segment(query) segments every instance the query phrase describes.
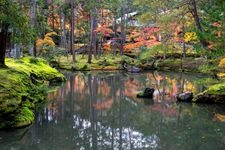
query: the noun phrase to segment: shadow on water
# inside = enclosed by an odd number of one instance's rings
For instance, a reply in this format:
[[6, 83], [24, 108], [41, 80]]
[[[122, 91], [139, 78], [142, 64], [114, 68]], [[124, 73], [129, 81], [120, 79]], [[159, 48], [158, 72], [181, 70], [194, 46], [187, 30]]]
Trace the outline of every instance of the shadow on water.
[[[195, 93], [203, 91], [205, 87], [198, 84], [197, 80], [205, 77], [197, 75], [189, 75], [170, 73], [162, 73], [158, 72], [150, 73], [131, 74], [122, 72], [91, 72], [80, 73], [68, 74], [68, 80], [66, 84], [58, 89], [60, 90], [48, 94], [48, 102], [44, 107], [36, 112], [36, 123], [25, 131], [21, 130], [6, 132], [0, 132], [0, 149], [44, 150], [45, 149], [53, 150], [91, 149], [95, 150], [120, 149], [186, 149], [223, 149], [225, 146], [225, 125], [222, 118], [225, 116], [225, 105], [201, 105], [185, 103], [176, 103], [175, 95], [180, 92], [191, 91]], [[136, 93], [146, 87], [155, 87], [154, 100], [136, 98]]]

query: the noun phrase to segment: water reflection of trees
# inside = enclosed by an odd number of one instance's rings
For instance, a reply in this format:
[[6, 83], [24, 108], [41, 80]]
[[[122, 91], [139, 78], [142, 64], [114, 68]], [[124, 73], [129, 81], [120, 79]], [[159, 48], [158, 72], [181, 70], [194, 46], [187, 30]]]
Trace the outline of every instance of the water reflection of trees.
[[[86, 150], [91, 148], [96, 149], [103, 149], [112, 148], [119, 149], [134, 148], [157, 147], [158, 142], [158, 138], [155, 134], [145, 135], [133, 128], [133, 123], [136, 121], [130, 118], [135, 115], [137, 108], [131, 105], [126, 101], [124, 101], [125, 95], [124, 94], [125, 88], [124, 84], [120, 75], [115, 75], [102, 78], [103, 77], [95, 76], [90, 74], [82, 78], [82, 75], [78, 75], [71, 78], [65, 89], [61, 89], [56, 93], [49, 96], [49, 99], [57, 99], [51, 102], [56, 103], [57, 113], [48, 113], [48, 115], [54, 115], [47, 118], [54, 118], [58, 121], [48, 120], [46, 121], [53, 122], [60, 122], [57, 120], [62, 114], [62, 110], [63, 103], [69, 102], [66, 109], [71, 109], [70, 112], [73, 112], [72, 119], [73, 117], [73, 126], [72, 129], [73, 135], [72, 139], [76, 141], [73, 146], [78, 147], [82, 145]], [[48, 109], [53, 109], [52, 104], [48, 104]], [[127, 82], [130, 82], [129, 78]], [[138, 82], [135, 84], [138, 85]], [[70, 99], [72, 99], [72, 103]]]
[[[25, 149], [104, 149], [155, 149], [159, 148], [164, 149], [183, 149], [189, 147], [194, 150], [200, 146], [204, 148], [211, 145], [216, 145], [216, 148], [221, 148], [223, 141], [224, 133], [222, 124], [211, 121], [215, 114], [224, 113], [224, 109], [220, 107], [213, 107], [174, 103], [174, 94], [181, 91], [192, 90], [199, 90], [200, 88], [195, 85], [192, 78], [184, 75], [180, 75], [155, 73], [131, 74], [121, 75], [121, 73], [106, 73], [102, 76], [99, 74], [83, 74], [79, 73], [70, 77], [66, 85], [55, 92], [50, 94], [48, 98], [49, 102], [43, 110], [37, 112], [37, 121], [29, 132], [24, 136], [20, 142], [24, 143], [24, 146], [16, 146]], [[145, 105], [141, 99], [136, 99], [136, 92], [148, 86], [154, 87], [157, 89], [155, 93], [154, 102], [150, 105]]]

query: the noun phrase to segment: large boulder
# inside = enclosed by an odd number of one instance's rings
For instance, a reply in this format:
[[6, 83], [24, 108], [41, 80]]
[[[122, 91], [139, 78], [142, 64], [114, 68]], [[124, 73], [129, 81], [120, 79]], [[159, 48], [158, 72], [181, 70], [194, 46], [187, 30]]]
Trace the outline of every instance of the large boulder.
[[153, 98], [153, 94], [155, 90], [154, 88], [145, 88], [145, 90], [137, 94], [137, 97], [140, 98]]
[[193, 97], [193, 93], [188, 91], [188, 92], [183, 93], [179, 94], [177, 94], [176, 99], [177, 97], [177, 101], [188, 102], [192, 102]]

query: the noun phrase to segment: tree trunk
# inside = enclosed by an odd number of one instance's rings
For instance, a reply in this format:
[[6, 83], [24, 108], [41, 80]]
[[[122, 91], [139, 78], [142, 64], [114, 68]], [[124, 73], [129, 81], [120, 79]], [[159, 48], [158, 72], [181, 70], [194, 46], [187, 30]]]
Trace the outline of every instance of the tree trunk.
[[126, 1], [124, 0], [122, 2], [121, 17], [121, 43], [120, 54], [123, 55], [124, 51], [124, 45], [126, 40], [125, 29], [125, 18], [126, 20], [125, 15], [125, 11], [126, 13], [125, 8]]
[[94, 18], [92, 14], [91, 16], [91, 24], [90, 37], [89, 45], [88, 54], [88, 62], [90, 65], [92, 58], [92, 54], [93, 40], [93, 33], [94, 29], [93, 31], [94, 25]]
[[63, 8], [61, 13], [62, 21], [61, 19], [62, 33], [62, 47], [65, 48], [67, 57], [68, 57], [68, 51], [66, 41], [66, 21], [65, 8]]
[[[204, 32], [203, 31], [202, 26], [201, 26], [199, 18], [197, 9], [196, 2], [195, 0], [191, 0], [191, 4], [193, 9], [192, 12], [192, 14], [194, 18], [196, 26], [200, 33]], [[205, 48], [207, 46], [207, 42], [203, 39], [200, 38], [200, 41], [203, 48]]]
[[7, 26], [3, 25], [0, 24], [0, 25], [2, 28], [0, 34], [0, 67], [4, 67], [5, 65], [5, 55], [7, 42], [8, 34], [7, 32], [8, 28]]
[[[184, 14], [182, 14], [182, 27], [183, 39], [184, 39], [185, 33], [186, 32], [185, 29], [185, 25]], [[183, 55], [184, 61], [186, 58], [186, 45], [184, 40], [183, 41]], [[182, 68], [181, 67], [181, 69], [182, 69]]]
[[116, 8], [114, 11], [114, 23], [113, 27], [114, 33], [114, 37], [113, 48], [113, 52], [114, 56], [116, 54], [116, 50], [117, 46], [116, 48], [117, 42], [117, 23], [116, 19], [117, 21], [116, 14]]
[[[32, 0], [31, 16], [30, 17], [31, 21], [31, 25], [34, 29], [36, 26], [36, 7], [37, 3], [35, 2], [38, 0]], [[32, 56], [36, 57], [36, 37], [32, 46], [31, 44], [30, 53]]]
[[97, 16], [97, 10], [96, 5], [93, 10], [94, 15], [93, 18], [93, 30], [92, 28], [93, 32], [92, 30], [93, 34], [93, 43], [94, 55], [96, 59], [97, 57], [97, 33], [95, 31], [97, 28], [98, 23]]
[[164, 45], [163, 48], [163, 61], [167, 60], [166, 59], [167, 46], [166, 42], [162, 44]]
[[51, 12], [52, 10], [51, 16], [52, 26], [52, 30], [55, 31], [55, 22], [54, 9], [54, 4], [52, 2], [52, 5], [51, 10], [52, 8]]
[[33, 53], [34, 55], [32, 56], [36, 57], [37, 55], [37, 51], [36, 40], [34, 40], [34, 42]]
[[71, 8], [71, 41], [70, 42], [71, 46], [72, 60], [73, 58], [72, 62], [75, 63], [75, 58], [74, 43], [74, 17], [75, 19], [74, 14], [74, 1], [72, 0], [70, 0]]

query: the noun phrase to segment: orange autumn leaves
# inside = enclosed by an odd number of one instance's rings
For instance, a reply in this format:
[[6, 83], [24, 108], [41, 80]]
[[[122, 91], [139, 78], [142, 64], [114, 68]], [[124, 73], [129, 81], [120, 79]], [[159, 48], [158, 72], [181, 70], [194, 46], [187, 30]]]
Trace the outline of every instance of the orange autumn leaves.
[[41, 47], [47, 46], [54, 47], [55, 45], [55, 44], [51, 36], [56, 35], [58, 34], [55, 32], [49, 32], [51, 33], [47, 33], [44, 37], [43, 39], [38, 39], [36, 42], [36, 46], [39, 48], [43, 48]]
[[99, 27], [95, 30], [93, 31], [95, 32], [101, 35], [102, 36], [106, 36], [104, 37], [109, 36], [111, 36], [109, 35], [113, 33], [112, 29], [111, 29], [106, 25], [99, 25]]
[[52, 38], [52, 36], [54, 36], [58, 34], [55, 32], [49, 32], [51, 33], [47, 33], [44, 37], [43, 39], [37, 39], [36, 42], [37, 49], [39, 52], [39, 54], [45, 53], [46, 51], [50, 50], [55, 47], [55, 44]]
[[[128, 43], [124, 45], [124, 48], [125, 52], [131, 52], [143, 46], [151, 46], [161, 43], [157, 41], [156, 36], [157, 33], [160, 29], [157, 27], [146, 27], [146, 28], [131, 30], [127, 36], [126, 38]], [[97, 32], [101, 36], [106, 37], [110, 37], [113, 33], [113, 32], [108, 26], [104, 25], [100, 26], [94, 31]], [[111, 51], [112, 50], [114, 45], [112, 44], [113, 42], [108, 42], [103, 44], [103, 50], [107, 51]], [[117, 47], [115, 48], [119, 48], [118, 44], [120, 44], [120, 38], [110, 38], [112, 39], [110, 40], [115, 42], [113, 43], [117, 43]], [[118, 33], [120, 32], [119, 30]]]
[[131, 43], [126, 44], [124, 47], [125, 51], [130, 51], [134, 50], [143, 46], [152, 46], [158, 44], [159, 44], [159, 43], [156, 38], [155, 36], [158, 31], [160, 31], [161, 30], [157, 27], [148, 27], [144, 28], [140, 30], [135, 30], [130, 33], [128, 37], [128, 39]]

